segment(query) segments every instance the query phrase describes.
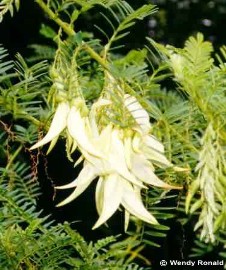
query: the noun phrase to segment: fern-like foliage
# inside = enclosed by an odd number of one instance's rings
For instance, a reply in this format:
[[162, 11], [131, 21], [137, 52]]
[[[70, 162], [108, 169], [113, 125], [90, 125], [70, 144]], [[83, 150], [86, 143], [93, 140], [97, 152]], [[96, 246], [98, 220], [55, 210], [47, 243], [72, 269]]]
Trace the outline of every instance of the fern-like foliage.
[[[139, 221], [135, 221], [136, 228], [135, 232], [133, 231], [128, 231], [128, 234], [137, 240], [135, 247], [131, 247], [131, 255], [128, 259], [130, 260], [137, 252], [137, 258], [146, 262], [146, 264], [151, 264], [151, 261], [148, 261], [148, 258], [142, 257], [140, 253], [144, 247], [149, 247], [147, 248], [153, 247], [157, 248], [161, 247], [161, 239], [165, 239], [170, 228], [166, 225], [163, 225], [167, 219], [168, 221], [175, 217], [175, 205], [173, 205], [173, 202], [176, 196], [177, 195], [170, 195], [157, 189], [153, 189], [146, 193], [146, 204], [148, 208], [155, 216], [159, 221], [160, 224], [156, 225], [143, 224]], [[169, 204], [164, 206], [165, 201]], [[172, 203], [172, 206], [169, 205]]]
[[[184, 115], [184, 127], [188, 128], [183, 130], [188, 134], [183, 137], [187, 137], [186, 148], [189, 144], [190, 155], [185, 159], [190, 160], [189, 165], [194, 171], [193, 176], [195, 179], [190, 186], [186, 204], [186, 210], [192, 213], [199, 210], [199, 219], [195, 228], [200, 231], [201, 239], [214, 242], [218, 231], [225, 228], [225, 150], [224, 121], [225, 109], [221, 102], [225, 102], [225, 99], [223, 86], [225, 81], [225, 76], [222, 72], [223, 65], [221, 64], [220, 68], [213, 65], [214, 60], [211, 56], [212, 48], [211, 44], [203, 39], [203, 35], [199, 34], [195, 37], [191, 37], [185, 44], [184, 49], [179, 49], [168, 47], [168, 52], [161, 50], [169, 56], [169, 63], [174, 73], [174, 77], [179, 86], [180, 91], [184, 91], [191, 105], [190, 110], [188, 106], [187, 113], [178, 110], [177, 106], [172, 109], [175, 116], [178, 111], [178, 120], [181, 121]], [[201, 195], [197, 195], [191, 206], [191, 201], [199, 189]], [[194, 159], [191, 164], [191, 152], [192, 150]], [[188, 149], [184, 149], [184, 153], [188, 152]], [[197, 125], [192, 126], [192, 123], [197, 123]], [[169, 128], [172, 130], [172, 124]], [[165, 122], [169, 122], [168, 118]], [[174, 145], [170, 144], [174, 149]]]
[[[42, 82], [41, 79], [46, 73], [46, 62], [41, 62], [36, 64], [31, 67], [28, 67], [23, 58], [19, 55], [17, 55], [17, 60], [13, 62], [11, 61], [7, 61], [2, 64], [2, 74], [0, 79], [2, 83], [0, 88], [1, 94], [0, 102], [1, 106], [1, 114], [4, 115], [11, 113], [15, 119], [18, 118], [28, 119], [32, 119], [35, 123], [36, 121], [34, 117], [36, 117], [40, 109], [39, 105], [40, 101], [33, 99], [36, 98], [40, 98], [42, 93], [41, 89], [44, 91], [47, 82]], [[1, 49], [2, 57], [6, 56], [5, 55], [5, 51]], [[11, 78], [14, 78], [14, 83], [11, 82]], [[11, 73], [8, 72], [10, 69]]]
[[108, 13], [109, 11], [111, 16], [107, 16], [103, 12], [102, 15], [109, 27], [112, 31], [112, 34], [110, 38], [101, 28], [96, 26], [104, 35], [108, 40], [107, 44], [105, 46], [105, 54], [107, 54], [112, 45], [112, 43], [117, 41], [123, 38], [129, 34], [130, 32], [127, 30], [134, 25], [136, 20], [141, 20], [148, 16], [152, 14], [156, 11], [155, 6], [150, 4], [148, 5], [144, 5], [136, 10], [135, 10], [125, 1], [117, 1], [116, 4], [111, 7], [108, 8]]
[[29, 46], [33, 51], [34, 53], [29, 57], [28, 62], [34, 63], [32, 62], [35, 62], [36, 63], [44, 60], [53, 61], [56, 49], [50, 46], [46, 45], [36, 44], [34, 44]]
[[7, 50], [3, 49], [5, 48], [0, 47], [0, 69], [1, 81], [4, 80], [4, 74], [6, 74], [6, 72], [10, 70], [13, 66], [13, 62], [9, 60], [7, 61], [5, 60], [7, 56], [8, 55]]
[[[90, 0], [92, 1], [86, 0], [48, 0], [47, 3], [47, 8], [51, 11], [50, 13], [60, 19], [62, 16], [66, 16], [68, 22], [67, 23], [72, 26], [74, 22], [78, 19], [80, 15], [84, 13], [97, 6], [98, 5], [107, 8], [121, 1], [117, 0]], [[37, 2], [42, 4], [43, 2], [39, 0]]]
[[217, 255], [215, 255], [215, 259], [221, 260], [224, 264], [224, 269], [226, 269], [225, 258], [226, 254], [225, 253], [225, 232], [223, 231], [222, 230], [217, 238], [217, 242], [215, 244], [209, 243], [205, 243], [199, 239], [196, 239], [190, 253], [189, 257], [192, 258], [208, 258], [209, 254], [211, 254], [211, 252], [213, 252]]
[[15, 8], [18, 12], [20, 5], [20, 0], [1, 0], [0, 3], [0, 23], [3, 19], [3, 17], [8, 11], [12, 17], [14, 14], [14, 10]]

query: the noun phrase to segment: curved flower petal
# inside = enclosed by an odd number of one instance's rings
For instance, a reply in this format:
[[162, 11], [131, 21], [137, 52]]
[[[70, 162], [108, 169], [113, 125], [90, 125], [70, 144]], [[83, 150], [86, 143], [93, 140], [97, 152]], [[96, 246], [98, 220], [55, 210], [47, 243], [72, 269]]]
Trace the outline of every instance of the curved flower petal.
[[69, 111], [69, 104], [65, 102], [63, 102], [59, 104], [57, 108], [49, 129], [47, 133], [44, 138], [31, 147], [30, 150], [32, 150], [41, 146], [49, 142], [59, 135], [66, 127], [67, 123], [67, 118]]
[[125, 105], [141, 129], [144, 133], [148, 133], [151, 128], [151, 125], [149, 120], [149, 116], [147, 112], [140, 104], [135, 97], [128, 94], [127, 93], [124, 97], [125, 101]]
[[139, 134], [136, 132], [133, 137], [132, 142], [132, 148], [134, 152], [140, 153], [141, 152], [140, 145], [141, 147], [141, 142], [142, 142], [140, 134]]
[[102, 211], [103, 207], [103, 197], [104, 191], [103, 193], [104, 185], [104, 179], [103, 177], [99, 177], [96, 187], [95, 197], [96, 207], [98, 214], [100, 215]]
[[157, 151], [152, 148], [148, 147], [142, 147], [143, 151], [148, 160], [149, 160], [153, 163], [160, 167], [165, 168], [165, 167], [169, 167], [173, 166], [171, 162], [166, 158], [164, 154]]
[[84, 192], [84, 191], [91, 183], [96, 177], [95, 171], [90, 168], [89, 167], [90, 171], [88, 173], [84, 170], [83, 169], [76, 180], [75, 180], [70, 184], [64, 186], [58, 187], [55, 188], [62, 189], [77, 186], [75, 190], [64, 200], [57, 205], [57, 207], [62, 206], [72, 201], [78, 197], [78, 196]]
[[84, 159], [84, 157], [82, 154], [76, 161], [74, 165], [74, 168], [80, 164]]
[[76, 140], [72, 138], [72, 137], [69, 133], [68, 128], [66, 131], [67, 134], [65, 135], [67, 135], [66, 140], [66, 146], [67, 156], [70, 156], [77, 148], [77, 144]]
[[83, 118], [80, 113], [79, 110], [77, 110], [75, 106], [72, 106], [68, 116], [68, 121], [67, 126], [70, 134], [77, 142], [81, 149], [79, 150], [84, 150], [93, 155], [99, 157], [101, 157], [101, 153], [96, 149], [95, 148], [93, 144], [92, 146], [91, 140], [88, 138], [86, 124], [87, 121], [86, 121], [85, 117]]
[[135, 178], [129, 171], [127, 167], [125, 155], [124, 146], [122, 141], [120, 140], [119, 136], [118, 132], [119, 133], [117, 129], [113, 129], [112, 134], [111, 147], [109, 155], [109, 159], [110, 163], [115, 170], [124, 178], [134, 184], [143, 188], [146, 188], [142, 183]]
[[97, 176], [95, 168], [89, 164], [87, 165], [85, 165], [79, 174], [77, 178], [70, 183], [62, 186], [56, 186], [55, 189], [65, 189], [77, 187], [77, 186], [82, 185], [87, 182], [89, 182], [89, 179], [95, 179]]
[[122, 181], [123, 183], [123, 189], [122, 204], [128, 212], [132, 213], [131, 214], [144, 221], [151, 224], [158, 224], [158, 222], [152, 214], [148, 212], [148, 211], [144, 206], [141, 199], [140, 195], [135, 192], [134, 189], [131, 184], [126, 181]]
[[130, 213], [125, 209], [124, 225], [124, 231], [126, 232], [128, 228], [129, 224], [130, 217]]
[[153, 166], [152, 165], [150, 162], [148, 162], [142, 154], [134, 154], [132, 160], [132, 171], [136, 177], [147, 184], [158, 187], [169, 189], [181, 189], [181, 187], [173, 186], [168, 184], [161, 180], [155, 175]]
[[58, 140], [59, 136], [60, 135], [57, 136], [51, 140], [49, 147], [46, 153], [48, 155], [52, 150], [56, 144]]
[[125, 156], [126, 163], [129, 170], [131, 170], [132, 165], [131, 164], [131, 157], [133, 149], [132, 148], [132, 138], [127, 136], [127, 137], [124, 138], [124, 142]]
[[157, 140], [158, 139], [153, 136], [147, 135], [143, 137], [144, 144], [151, 148], [152, 148], [157, 151], [163, 153], [164, 153], [164, 147], [162, 143]]
[[118, 174], [112, 174], [104, 178], [103, 185], [103, 195], [102, 210], [99, 218], [95, 224], [92, 229], [95, 229], [100, 226], [108, 220], [115, 212], [118, 208], [120, 204], [122, 195], [122, 191], [123, 189], [118, 178]]

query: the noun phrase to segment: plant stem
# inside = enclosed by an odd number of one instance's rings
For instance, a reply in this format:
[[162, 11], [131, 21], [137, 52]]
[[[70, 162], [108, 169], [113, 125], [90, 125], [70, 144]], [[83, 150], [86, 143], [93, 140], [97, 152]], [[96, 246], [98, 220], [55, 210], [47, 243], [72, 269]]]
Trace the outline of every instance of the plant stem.
[[89, 53], [91, 57], [95, 60], [104, 68], [109, 71], [109, 68], [105, 60], [97, 53], [87, 44], [85, 43], [83, 43], [83, 48]]
[[33, 123], [34, 125], [39, 126], [41, 125], [41, 122], [39, 120], [32, 116], [27, 114], [27, 115], [22, 118], [25, 119], [26, 119]]
[[[72, 36], [76, 34], [76, 32], [66, 23], [61, 20], [42, 0], [35, 0], [40, 7], [41, 7], [44, 12], [48, 14], [49, 18], [59, 25], [68, 36]], [[87, 44], [83, 42], [83, 47], [92, 57], [94, 59], [102, 66], [106, 69], [108, 69], [108, 67], [105, 61]]]
[[48, 13], [49, 18], [57, 23], [64, 31], [67, 35], [71, 36], [75, 35], [75, 31], [70, 27], [70, 25], [61, 20], [47, 5], [42, 1], [44, 0], [35, 0], [37, 3], [43, 10], [47, 15]]
[[23, 147], [23, 145], [21, 144], [10, 158], [7, 165], [5, 169], [7, 171], [10, 167], [15, 159], [18, 155], [22, 149]]

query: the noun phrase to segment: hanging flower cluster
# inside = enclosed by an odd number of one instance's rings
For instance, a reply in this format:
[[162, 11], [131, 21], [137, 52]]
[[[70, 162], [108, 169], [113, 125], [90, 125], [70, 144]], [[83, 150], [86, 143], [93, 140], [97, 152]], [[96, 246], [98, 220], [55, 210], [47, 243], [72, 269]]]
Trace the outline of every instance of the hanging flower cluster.
[[75, 151], [78, 146], [81, 152], [85, 151], [95, 156], [100, 156], [100, 154], [91, 142], [90, 138], [92, 137], [89, 121], [85, 111], [86, 107], [84, 100], [80, 98], [75, 98], [71, 104], [71, 106], [69, 102], [60, 102], [56, 109], [56, 111], [47, 134], [46, 133], [45, 137], [30, 148], [32, 150], [39, 147], [51, 142], [48, 152], [50, 152], [55, 145], [61, 133], [66, 129], [67, 138], [67, 142], [68, 148], [71, 153]]
[[98, 179], [96, 187], [96, 206], [99, 217], [93, 228], [94, 229], [105, 223], [116, 211], [121, 205], [125, 210], [125, 229], [127, 228], [131, 214], [148, 223], [154, 224], [158, 223], [154, 216], [146, 209], [142, 201], [141, 193], [142, 189], [147, 189], [149, 185], [167, 189], [180, 188], [170, 185], [159, 179], [155, 173], [155, 166], [163, 168], [172, 166], [165, 156], [163, 145], [152, 135], [150, 135], [151, 127], [147, 111], [142, 107], [135, 97], [124, 93], [120, 87], [116, 86], [113, 77], [109, 75], [107, 86], [109, 91], [99, 98], [92, 106], [90, 110], [86, 107], [84, 99], [80, 97], [62, 100], [59, 103], [52, 121], [49, 130], [43, 139], [30, 148], [34, 149], [50, 142], [50, 146], [49, 151], [53, 148], [60, 134], [64, 131], [66, 134], [66, 141], [68, 156], [77, 148], [81, 153], [81, 158], [76, 163], [83, 161], [83, 168], [76, 179], [70, 183], [66, 185], [56, 187], [56, 189], [65, 189], [74, 188], [74, 190], [66, 199], [57, 205], [62, 206], [72, 201], [85, 191], [86, 189], [94, 180]]

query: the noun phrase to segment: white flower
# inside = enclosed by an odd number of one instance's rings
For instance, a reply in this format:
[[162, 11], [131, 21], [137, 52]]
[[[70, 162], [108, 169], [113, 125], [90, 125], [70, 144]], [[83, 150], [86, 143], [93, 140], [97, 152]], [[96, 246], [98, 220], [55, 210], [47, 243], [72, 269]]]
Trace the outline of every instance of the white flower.
[[71, 152], [75, 150], [78, 146], [80, 151], [90, 153], [95, 156], [100, 156], [101, 154], [96, 149], [92, 142], [92, 134], [91, 130], [88, 116], [82, 116], [82, 111], [85, 104], [81, 99], [78, 98], [73, 101], [71, 107], [68, 102], [63, 102], [59, 103], [49, 129], [45, 137], [38, 142], [30, 148], [32, 150], [51, 142], [48, 152], [53, 148], [58, 138], [62, 132], [66, 129], [68, 147]]
[[97, 209], [99, 214], [99, 218], [93, 228], [93, 230], [105, 223], [115, 212], [121, 204], [127, 212], [148, 223], [154, 224], [158, 224], [157, 220], [154, 217], [144, 206], [140, 194], [140, 188], [134, 185], [127, 181], [118, 174], [111, 174], [105, 177], [101, 177], [98, 182], [96, 189], [96, 201]]
[[98, 157], [93, 155], [86, 152], [84, 154], [85, 159], [83, 168], [77, 178], [72, 182], [66, 185], [59, 187], [55, 187], [58, 189], [66, 189], [68, 188], [77, 187], [75, 191], [66, 199], [59, 205], [63, 205], [73, 200], [82, 193], [95, 178], [99, 176], [104, 177], [113, 174], [117, 174], [132, 184], [136, 185], [140, 187], [144, 187], [141, 182], [137, 180], [135, 176], [130, 173], [127, 167], [122, 143], [117, 136], [118, 134], [112, 128], [110, 124], [102, 131], [98, 139], [96, 139], [95, 144], [100, 151], [104, 157]]
[[145, 209], [141, 199], [134, 190], [136, 187], [140, 189], [146, 187], [127, 169], [123, 144], [119, 137], [119, 133], [117, 129], [112, 129], [111, 125], [109, 125], [101, 132], [100, 137], [96, 141], [96, 145], [98, 145], [100, 150], [105, 154], [105, 158], [101, 158], [95, 157], [87, 153], [85, 155], [85, 159], [84, 166], [82, 170], [74, 181], [64, 186], [56, 187], [58, 189], [76, 188], [65, 200], [57, 205], [60, 206], [67, 204], [79, 196], [91, 183], [95, 178], [99, 177], [99, 178], [96, 190], [96, 203], [98, 212], [100, 216], [94, 227], [94, 229], [106, 222], [115, 212], [118, 208], [120, 204], [130, 213], [147, 222], [151, 223], [155, 223], [157, 222], [153, 216]]
[[[136, 121], [137, 125], [134, 130], [139, 132], [135, 132], [132, 140], [129, 144], [131, 146], [129, 152], [133, 150], [136, 153], [142, 153], [144, 157], [146, 165], [147, 163], [146, 158], [151, 162], [148, 167], [153, 167], [151, 163], [164, 168], [168, 167], [173, 166], [167, 159], [164, 154], [164, 147], [162, 143], [157, 140], [153, 135], [148, 135], [151, 130], [151, 126], [149, 116], [147, 112], [141, 105], [136, 98], [130, 95], [126, 94], [124, 97], [126, 107], [131, 114], [135, 121]], [[128, 142], [125, 142], [126, 148], [128, 150]]]
[[[116, 126], [110, 123], [99, 132], [100, 128], [96, 122], [96, 115], [98, 110], [98, 106], [109, 106], [111, 103], [105, 100], [100, 100], [94, 104], [91, 110], [90, 120], [92, 133], [94, 137], [92, 141], [102, 156], [93, 155], [89, 150], [82, 153], [84, 160], [83, 168], [76, 179], [67, 185], [56, 187], [58, 189], [62, 189], [75, 188], [75, 190], [64, 200], [57, 205], [60, 206], [64, 205], [75, 199], [98, 177], [96, 189], [96, 206], [99, 218], [93, 228], [95, 229], [107, 221], [116, 211], [122, 205], [125, 210], [125, 229], [127, 228], [130, 214], [131, 214], [144, 221], [153, 224], [158, 223], [154, 216], [146, 209], [142, 202], [141, 189], [145, 188], [149, 185], [167, 189], [176, 188], [180, 188], [168, 184], [158, 178], [154, 172], [155, 170], [154, 165], [165, 168], [172, 165], [167, 159], [164, 154], [164, 146], [153, 136], [149, 135], [151, 127], [148, 114], [137, 101], [136, 98], [126, 95], [125, 98], [125, 106], [131, 114], [135, 121], [135, 126], [128, 130]], [[70, 134], [74, 133], [68, 127]]]
[[[99, 216], [99, 218], [93, 228], [94, 229], [100, 226], [108, 220], [116, 211], [121, 204], [130, 214], [137, 216], [136, 217], [145, 221], [152, 224], [156, 224], [158, 223], [151, 213], [149, 213], [144, 206], [142, 202], [141, 195], [136, 191], [141, 189], [138, 186], [134, 185], [118, 174], [116, 173], [112, 173], [100, 176], [96, 188], [96, 205]], [[61, 187], [55, 187], [58, 189], [64, 189], [76, 187], [72, 194], [63, 201], [57, 205], [62, 206], [70, 202], [79, 196], [90, 184], [98, 175], [97, 168], [96, 168], [90, 164], [85, 163], [83, 168], [76, 180], [69, 184]]]
[[57, 108], [54, 116], [47, 134], [46, 134], [44, 138], [31, 147], [30, 150], [32, 150], [44, 145], [52, 141], [52, 140], [56, 141], [58, 138], [61, 132], [66, 128], [67, 124], [67, 119], [70, 109], [68, 102], [61, 102], [58, 106]]
[[150, 131], [151, 127], [150, 121], [149, 120], [149, 116], [146, 110], [143, 109], [143, 108], [137, 100], [136, 98], [128, 94], [125, 94], [124, 99], [124, 103], [126, 107], [131, 114], [133, 118], [134, 118], [138, 126], [140, 131], [145, 134], [146, 134]]
[[[119, 207], [121, 205], [131, 214], [142, 220], [152, 224], [158, 224], [157, 220], [154, 218], [152, 214], [147, 211], [142, 202], [141, 196], [139, 194], [136, 190], [140, 190], [140, 188], [134, 185], [116, 173], [111, 173], [104, 176], [100, 176], [96, 188], [96, 204], [97, 210], [99, 214], [99, 218], [93, 228], [94, 229], [100, 226], [108, 220], [115, 212]], [[85, 164], [83, 169], [80, 173], [76, 180], [69, 184], [61, 187], [56, 187], [59, 189], [63, 189], [76, 187], [76, 188], [69, 197], [68, 197], [62, 202], [57, 205], [60, 206], [64, 205], [70, 202], [79, 196], [89, 185], [97, 176], [97, 172], [94, 167], [89, 164]]]
[[120, 138], [123, 133], [123, 131], [108, 125], [101, 133], [95, 144], [102, 153], [104, 153], [104, 158], [95, 157], [92, 155], [87, 153], [84, 155], [85, 159], [84, 166], [77, 178], [69, 184], [55, 188], [59, 189], [76, 188], [65, 200], [58, 204], [58, 206], [62, 206], [77, 198], [96, 178], [99, 178], [96, 189], [96, 205], [99, 216], [99, 218], [93, 228], [94, 229], [106, 222], [122, 204], [127, 214], [131, 214], [144, 221], [153, 224], [157, 224], [157, 222], [153, 215], [144, 207], [140, 193], [141, 188], [146, 188], [144, 184], [146, 184], [169, 189], [175, 187], [168, 184], [159, 179], [154, 173], [154, 166], [140, 153], [131, 152], [131, 169], [128, 168], [126, 159], [125, 148], [122, 137]]

